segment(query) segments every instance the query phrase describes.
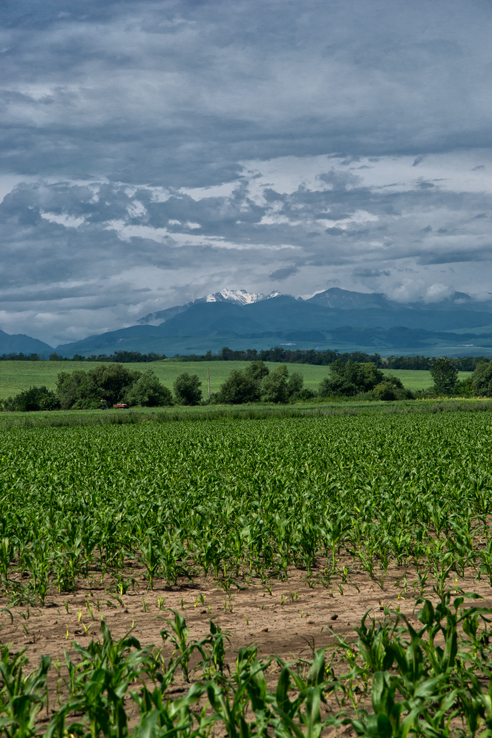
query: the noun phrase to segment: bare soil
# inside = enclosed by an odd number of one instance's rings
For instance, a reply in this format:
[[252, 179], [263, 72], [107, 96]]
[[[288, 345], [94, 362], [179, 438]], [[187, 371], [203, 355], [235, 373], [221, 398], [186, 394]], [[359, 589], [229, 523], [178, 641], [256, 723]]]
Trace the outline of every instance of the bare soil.
[[[208, 633], [210, 618], [230, 634], [232, 651], [251, 643], [257, 645], [262, 656], [277, 654], [285, 659], [309, 657], [313, 650], [336, 642], [335, 636], [355, 637], [353, 630], [368, 610], [372, 617], [380, 617], [385, 607], [398, 608], [412, 620], [414, 616], [415, 603], [420, 593], [418, 578], [410, 568], [395, 567], [374, 580], [365, 573], [352, 572], [345, 583], [339, 578], [324, 586], [311, 577], [311, 587], [305, 571], [293, 570], [286, 581], [272, 579], [264, 584], [254, 579], [248, 583], [239, 579], [226, 591], [213, 579], [184, 580], [173, 587], [167, 587], [164, 581], [154, 580], [154, 588], [151, 592], [142, 576], [136, 581], [135, 588], [122, 595], [111, 592], [107, 584], [84, 584], [72, 593], [55, 593], [47, 597], [43, 607], [11, 606], [6, 598], [0, 599], [0, 643], [27, 650], [27, 654], [35, 664], [41, 654], [50, 655], [53, 661], [61, 658], [75, 640], [85, 645], [99, 633], [99, 622], [103, 617], [116, 641], [132, 629], [142, 645], [162, 645], [160, 631], [172, 615], [168, 610], [177, 610], [184, 616], [190, 629], [190, 637], [199, 640]], [[477, 580], [471, 571], [465, 579], [449, 578], [449, 586], [480, 594], [485, 599], [481, 605], [492, 606], [492, 588], [486, 579]], [[436, 600], [430, 579], [425, 590], [425, 596]]]
[[[76, 641], [84, 646], [100, 635], [100, 622], [103, 617], [114, 639], [118, 640], [131, 630], [143, 645], [163, 646], [159, 630], [169, 627], [166, 622], [172, 615], [171, 609], [179, 611], [186, 619], [192, 639], [199, 640], [208, 635], [210, 618], [229, 634], [231, 641], [227, 659], [232, 666], [238, 648], [251, 644], [258, 646], [259, 657], [279, 656], [284, 660], [312, 659], [313, 650], [335, 644], [340, 637], [350, 640], [357, 637], [354, 629], [369, 610], [371, 617], [383, 618], [385, 608], [398, 609], [412, 621], [417, 619], [415, 604], [420, 592], [418, 577], [410, 568], [395, 567], [375, 581], [365, 573], [352, 572], [346, 583], [339, 578], [327, 586], [310, 583], [305, 571], [293, 570], [286, 581], [270, 580], [265, 584], [255, 579], [248, 583], [239, 581], [227, 592], [212, 579], [198, 579], [191, 583], [184, 580], [171, 589], [157, 579], [151, 592], [143, 578], [137, 579], [134, 590], [118, 596], [108, 591], [107, 583], [82, 585], [73, 593], [49, 595], [43, 607], [10, 606], [5, 598], [0, 600], [0, 645], [9, 644], [17, 650], [25, 649], [33, 670], [42, 654], [50, 655], [52, 663], [63, 662], [65, 650], [75, 657], [72, 644]], [[477, 580], [473, 571], [463, 579], [449, 578], [449, 586], [480, 594], [484, 599], [480, 604], [492, 607], [492, 588], [486, 579]], [[428, 582], [424, 595], [433, 600], [432, 582]], [[273, 664], [270, 673], [273, 683], [279, 669]], [[58, 676], [54, 672], [49, 683], [54, 690]], [[174, 687], [177, 694], [183, 690], [178, 681]]]

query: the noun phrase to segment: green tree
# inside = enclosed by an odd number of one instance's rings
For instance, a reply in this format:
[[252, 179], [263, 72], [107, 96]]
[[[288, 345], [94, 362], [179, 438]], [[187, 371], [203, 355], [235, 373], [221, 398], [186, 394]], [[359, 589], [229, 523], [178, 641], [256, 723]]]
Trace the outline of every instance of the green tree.
[[228, 404], [239, 404], [257, 401], [259, 398], [259, 388], [257, 383], [252, 376], [248, 375], [246, 371], [236, 370], [232, 370], [229, 376], [221, 386], [217, 398], [218, 402]]
[[377, 385], [385, 380], [385, 374], [372, 363], [354, 363], [350, 361], [344, 363], [338, 359], [330, 367], [330, 374], [320, 383], [319, 390], [320, 397], [326, 397], [332, 395], [353, 396], [357, 394], [371, 391]]
[[71, 373], [65, 372], [59, 373], [57, 378], [56, 393], [63, 409], [88, 409], [101, 407], [104, 403], [110, 405], [120, 402], [133, 385], [141, 376], [141, 372], [130, 370], [119, 364], [102, 364], [89, 371], [77, 370]]
[[102, 396], [98, 388], [90, 383], [87, 378], [88, 372], [81, 370], [77, 370], [73, 372], [60, 372], [57, 377], [56, 392], [58, 398], [62, 409], [69, 409], [79, 402], [85, 402], [88, 404], [95, 399], [98, 407], [102, 400]]
[[288, 379], [288, 371], [286, 365], [281, 365], [264, 377], [261, 383], [261, 399], [263, 402], [274, 403], [286, 403], [289, 398], [287, 383]]
[[124, 399], [129, 405], [137, 405], [147, 407], [153, 407], [169, 405], [173, 404], [172, 394], [170, 390], [161, 384], [159, 380], [152, 370], [149, 369], [143, 372], [141, 376], [133, 384], [127, 392]]
[[269, 369], [263, 361], [258, 360], [252, 362], [246, 367], [244, 371], [245, 375], [253, 380], [259, 387], [262, 381], [269, 373]]
[[201, 382], [197, 374], [191, 375], [185, 371], [176, 378], [173, 387], [176, 400], [179, 404], [186, 405], [197, 405], [200, 401], [202, 397]]
[[124, 365], [111, 363], [113, 364], [101, 364], [88, 372], [88, 376], [101, 391], [103, 400], [109, 404], [117, 403], [121, 401], [125, 394], [131, 387], [141, 376], [141, 372], [127, 369]]
[[430, 368], [430, 372], [434, 382], [435, 391], [439, 394], [450, 394], [454, 391], [458, 378], [458, 371], [451, 361], [447, 358], [436, 358], [433, 362]]
[[472, 382], [473, 390], [476, 395], [480, 395], [490, 397], [492, 396], [492, 362], [480, 362], [476, 368], [472, 376]]
[[287, 391], [290, 401], [298, 398], [303, 389], [304, 379], [303, 375], [299, 372], [293, 372], [289, 377], [287, 383]]

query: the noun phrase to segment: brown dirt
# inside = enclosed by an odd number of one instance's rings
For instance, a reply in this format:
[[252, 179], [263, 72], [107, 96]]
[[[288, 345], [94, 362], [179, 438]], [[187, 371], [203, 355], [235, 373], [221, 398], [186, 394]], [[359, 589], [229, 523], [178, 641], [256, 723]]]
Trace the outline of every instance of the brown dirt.
[[[0, 608], [8, 608], [14, 618], [12, 623], [8, 612], [0, 610], [0, 644], [11, 644], [16, 650], [25, 649], [33, 669], [42, 653], [51, 656], [53, 662], [64, 662], [64, 650], [74, 655], [72, 644], [75, 640], [83, 646], [99, 636], [101, 617], [105, 621], [116, 641], [132, 629], [142, 645], [162, 646], [160, 631], [172, 615], [167, 608], [179, 611], [185, 618], [190, 629], [190, 637], [199, 640], [207, 635], [211, 618], [230, 635], [229, 663], [234, 662], [236, 649], [252, 643], [258, 646], [260, 657], [278, 655], [285, 660], [311, 659], [313, 650], [336, 643], [338, 637], [349, 639], [355, 638], [354, 627], [359, 625], [364, 614], [370, 610], [373, 617], [381, 618], [385, 607], [398, 608], [412, 621], [416, 619], [415, 602], [419, 594], [418, 576], [409, 568], [394, 567], [380, 580], [371, 580], [366, 573], [351, 573], [349, 582], [333, 581], [327, 588], [321, 584], [311, 587], [305, 572], [291, 571], [287, 581], [270, 580], [265, 586], [254, 580], [247, 585], [239, 582], [244, 589], [233, 587], [227, 593], [212, 578], [180, 583], [172, 589], [156, 579], [153, 591], [149, 591], [144, 580], [137, 581], [135, 589], [117, 599], [105, 586], [83, 585], [74, 593], [49, 595], [43, 607], [9, 606], [7, 600], [0, 598]], [[481, 605], [492, 606], [492, 588], [486, 579], [478, 581], [472, 571], [464, 580], [449, 579], [449, 586], [457, 586], [468, 592], [478, 592], [484, 599]], [[428, 583], [425, 595], [434, 600], [432, 583]], [[55, 687], [57, 676], [53, 673], [49, 686]], [[278, 669], [273, 665], [270, 672], [273, 680]], [[175, 692], [183, 691], [178, 681]]]
[[[118, 639], [131, 629], [143, 645], [162, 645], [160, 631], [172, 615], [169, 610], [177, 610], [185, 617], [193, 638], [198, 640], [208, 634], [210, 618], [230, 633], [232, 651], [251, 643], [256, 644], [263, 656], [277, 654], [283, 658], [307, 658], [313, 649], [333, 643], [335, 639], [331, 632], [338, 636], [349, 637], [368, 609], [375, 618], [381, 616], [385, 606], [397, 608], [411, 618], [419, 591], [418, 578], [410, 568], [395, 567], [379, 580], [372, 580], [364, 573], [352, 572], [346, 584], [339, 578], [326, 587], [318, 583], [311, 588], [305, 572], [291, 571], [287, 581], [270, 580], [264, 585], [254, 580], [248, 584], [238, 580], [241, 590], [233, 584], [228, 593], [212, 579], [198, 579], [191, 583], [184, 581], [171, 589], [159, 580], [154, 580], [154, 589], [149, 591], [144, 580], [137, 581], [134, 590], [117, 597], [104, 585], [81, 586], [76, 592], [64, 594], [55, 593], [47, 597], [44, 607], [9, 606], [7, 598], [0, 598], [0, 608], [8, 608], [13, 617], [13, 624], [7, 611], [0, 611], [0, 643], [27, 649], [27, 654], [35, 663], [41, 654], [49, 654], [53, 660], [63, 659], [63, 652], [75, 641], [85, 644], [99, 633], [99, 621], [104, 618], [114, 638]], [[484, 605], [492, 605], [492, 589], [485, 579], [478, 581], [471, 572], [465, 579], [450, 579], [448, 585], [481, 594], [485, 599]], [[425, 594], [433, 600], [432, 583], [428, 582]]]

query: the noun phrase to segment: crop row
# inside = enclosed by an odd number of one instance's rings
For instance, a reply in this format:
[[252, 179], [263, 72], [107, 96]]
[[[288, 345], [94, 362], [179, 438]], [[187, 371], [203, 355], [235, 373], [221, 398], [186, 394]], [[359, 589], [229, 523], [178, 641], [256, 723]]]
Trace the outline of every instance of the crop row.
[[185, 619], [177, 612], [161, 633], [164, 648], [144, 648], [130, 633], [116, 643], [103, 620], [101, 627], [102, 638], [84, 647], [74, 644], [76, 659], [66, 655], [63, 672], [59, 665], [56, 693], [48, 702], [47, 680], [50, 668], [50, 657], [42, 656], [37, 670], [27, 674], [27, 657], [4, 647], [0, 653], [0, 733], [8, 738], [79, 736], [83, 738], [168, 738], [178, 735], [188, 738], [202, 738], [225, 734], [232, 738], [248, 738], [274, 735], [278, 738], [319, 738], [327, 727], [347, 726], [360, 736], [445, 738], [449, 736], [489, 736], [492, 728], [492, 650], [489, 626], [492, 610], [477, 606], [470, 608], [463, 596], [454, 597], [447, 590], [435, 605], [426, 599], [415, 623], [395, 612], [386, 611], [380, 620], [365, 618], [355, 630], [356, 638], [340, 639], [330, 648], [313, 651], [311, 660], [287, 663], [278, 657], [261, 659], [254, 644], [240, 649], [233, 658], [228, 650], [228, 635], [210, 620], [210, 634], [200, 641], [191, 640]]
[[429, 575], [443, 591], [449, 573], [461, 576], [469, 566], [492, 582], [492, 538], [488, 521], [492, 508], [492, 424], [486, 414], [449, 413], [440, 415], [304, 418], [279, 420], [182, 422], [174, 424], [80, 428], [13, 429], [3, 432], [0, 441], [0, 587], [12, 597], [43, 601], [51, 587], [72, 591], [82, 577], [108, 578], [124, 593], [138, 570], [144, 573], [151, 588], [158, 577], [173, 585], [180, 577], [213, 576], [227, 583], [241, 576], [287, 577], [290, 567], [298, 567], [327, 584], [333, 576], [348, 576], [340, 567], [340, 555], [349, 556], [354, 566], [374, 577], [393, 564], [415, 566], [423, 584]]

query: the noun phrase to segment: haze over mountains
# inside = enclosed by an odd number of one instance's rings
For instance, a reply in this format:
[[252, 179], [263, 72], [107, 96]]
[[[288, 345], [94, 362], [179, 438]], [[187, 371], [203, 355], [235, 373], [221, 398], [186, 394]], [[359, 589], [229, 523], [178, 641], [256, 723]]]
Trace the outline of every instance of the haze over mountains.
[[[389, 299], [382, 293], [358, 293], [336, 288], [331, 288], [306, 299], [274, 292], [267, 295], [239, 290], [223, 290], [188, 303], [145, 315], [135, 325], [88, 337], [80, 341], [57, 346], [56, 350], [61, 356], [110, 354], [119, 350], [162, 353], [168, 355], [219, 352], [224, 345], [232, 349], [269, 348], [277, 345], [292, 349], [338, 349], [342, 351], [360, 350], [388, 355], [394, 353], [457, 356], [471, 354], [492, 354], [492, 301], [478, 301], [464, 293], [456, 292], [449, 298], [433, 303], [416, 302], [403, 304]], [[24, 352], [49, 353], [53, 348], [27, 336], [12, 336], [0, 331], [0, 353]]]

